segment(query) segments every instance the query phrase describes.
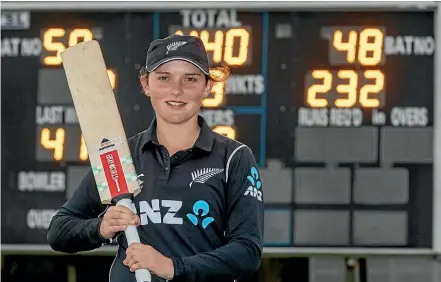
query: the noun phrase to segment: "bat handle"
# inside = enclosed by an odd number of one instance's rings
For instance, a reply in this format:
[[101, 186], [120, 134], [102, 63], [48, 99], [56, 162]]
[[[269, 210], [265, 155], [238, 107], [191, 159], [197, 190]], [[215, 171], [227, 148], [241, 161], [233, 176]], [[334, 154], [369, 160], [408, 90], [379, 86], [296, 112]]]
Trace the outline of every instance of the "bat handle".
[[[125, 231], [126, 239], [127, 237], [128, 246], [129, 246], [133, 243], [140, 243], [140, 240], [139, 235], [135, 226], [131, 225], [129, 225]], [[139, 269], [135, 271], [135, 275], [137, 282], [151, 282], [151, 273], [146, 269]], [[116, 205], [124, 206], [132, 210], [132, 202], [131, 200], [127, 198], [123, 198], [116, 203]]]

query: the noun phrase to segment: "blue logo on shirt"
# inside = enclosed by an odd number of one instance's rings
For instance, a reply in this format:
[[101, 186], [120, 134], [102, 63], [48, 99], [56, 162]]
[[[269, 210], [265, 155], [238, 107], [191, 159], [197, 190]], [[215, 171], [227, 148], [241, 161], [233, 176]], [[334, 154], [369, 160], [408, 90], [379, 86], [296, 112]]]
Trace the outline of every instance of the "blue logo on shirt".
[[251, 175], [247, 177], [251, 184], [247, 189], [244, 194], [245, 195], [249, 195], [256, 198], [260, 201], [262, 201], [262, 191], [260, 191], [260, 189], [262, 186], [262, 184], [260, 180], [259, 179], [259, 174], [257, 168], [253, 167], [251, 167]]
[[252, 167], [251, 170], [251, 176], [248, 176], [247, 179], [251, 182], [252, 186], [258, 189], [260, 189], [262, 184], [260, 180], [259, 179], [259, 175], [258, 170], [254, 167]]
[[207, 202], [203, 200], [199, 200], [193, 204], [193, 214], [188, 212], [187, 217], [195, 226], [199, 224], [199, 219], [202, 219], [201, 225], [204, 230], [208, 225], [214, 221], [214, 218], [209, 216], [205, 217], [208, 214], [210, 210], [209, 206]]

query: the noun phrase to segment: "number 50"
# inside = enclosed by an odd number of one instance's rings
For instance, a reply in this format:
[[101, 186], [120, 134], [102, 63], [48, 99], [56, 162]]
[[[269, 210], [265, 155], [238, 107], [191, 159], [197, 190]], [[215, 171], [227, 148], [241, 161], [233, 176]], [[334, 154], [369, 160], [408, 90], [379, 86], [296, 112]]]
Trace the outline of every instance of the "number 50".
[[[378, 97], [384, 88], [384, 74], [379, 70], [367, 70], [363, 72], [364, 79], [374, 80], [374, 83], [364, 84], [362, 87], [360, 83], [359, 84], [361, 73], [360, 74], [353, 70], [341, 70], [336, 73], [338, 78], [348, 81], [337, 85], [336, 88], [337, 93], [345, 95], [347, 97], [335, 99], [334, 103], [336, 107], [343, 108], [353, 107], [358, 101], [361, 107], [368, 108], [375, 108], [380, 106], [380, 100]], [[317, 97], [319, 93], [327, 94], [332, 89], [333, 83], [333, 73], [327, 70], [314, 70], [311, 74], [313, 79], [321, 79], [323, 83], [310, 85], [307, 90], [307, 105], [318, 108], [327, 107], [330, 99]], [[372, 96], [377, 96], [374, 98], [370, 97]]]

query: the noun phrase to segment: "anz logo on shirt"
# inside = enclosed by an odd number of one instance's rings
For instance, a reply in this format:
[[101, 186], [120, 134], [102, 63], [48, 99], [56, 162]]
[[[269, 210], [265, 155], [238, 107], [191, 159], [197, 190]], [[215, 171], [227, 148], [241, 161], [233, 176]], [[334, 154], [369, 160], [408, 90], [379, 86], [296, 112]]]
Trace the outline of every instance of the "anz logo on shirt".
[[251, 175], [247, 177], [251, 185], [248, 187], [244, 194], [245, 195], [249, 195], [256, 198], [260, 201], [262, 201], [262, 193], [261, 189], [262, 185], [261, 181], [259, 179], [259, 174], [257, 168], [253, 167], [251, 169]]
[[[182, 208], [182, 201], [153, 199], [150, 204], [146, 201], [139, 201], [139, 209], [141, 225], [146, 225], [150, 223], [159, 224], [166, 224], [183, 225], [183, 218], [176, 216], [176, 213]], [[208, 203], [203, 200], [198, 200], [193, 204], [192, 213], [187, 213], [186, 216], [191, 223], [196, 226], [200, 225], [204, 229], [208, 227], [214, 221], [213, 217], [209, 216], [210, 208]], [[162, 208], [168, 211], [164, 213], [161, 213], [161, 208]]]
[[207, 202], [203, 200], [198, 200], [193, 206], [193, 213], [189, 213], [187, 214], [187, 218], [196, 226], [201, 223], [201, 227], [204, 229], [211, 223], [214, 221], [214, 217], [208, 216], [208, 214], [210, 210], [209, 206]]

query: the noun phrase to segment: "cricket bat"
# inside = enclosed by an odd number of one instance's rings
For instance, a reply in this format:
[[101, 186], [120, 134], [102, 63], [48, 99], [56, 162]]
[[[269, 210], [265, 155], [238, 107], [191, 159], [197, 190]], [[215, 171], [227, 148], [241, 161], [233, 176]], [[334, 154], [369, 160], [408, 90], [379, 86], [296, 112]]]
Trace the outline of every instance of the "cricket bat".
[[[132, 199], [141, 191], [122, 122], [99, 43], [95, 39], [77, 44], [64, 50], [61, 54], [63, 65], [81, 129], [88, 152], [91, 167], [95, 178], [100, 199], [103, 204], [112, 204], [125, 206], [132, 210]], [[139, 235], [135, 226], [128, 226], [125, 233], [129, 245], [140, 242]], [[137, 282], [151, 282], [151, 273], [146, 269], [142, 269], [135, 272]]]

